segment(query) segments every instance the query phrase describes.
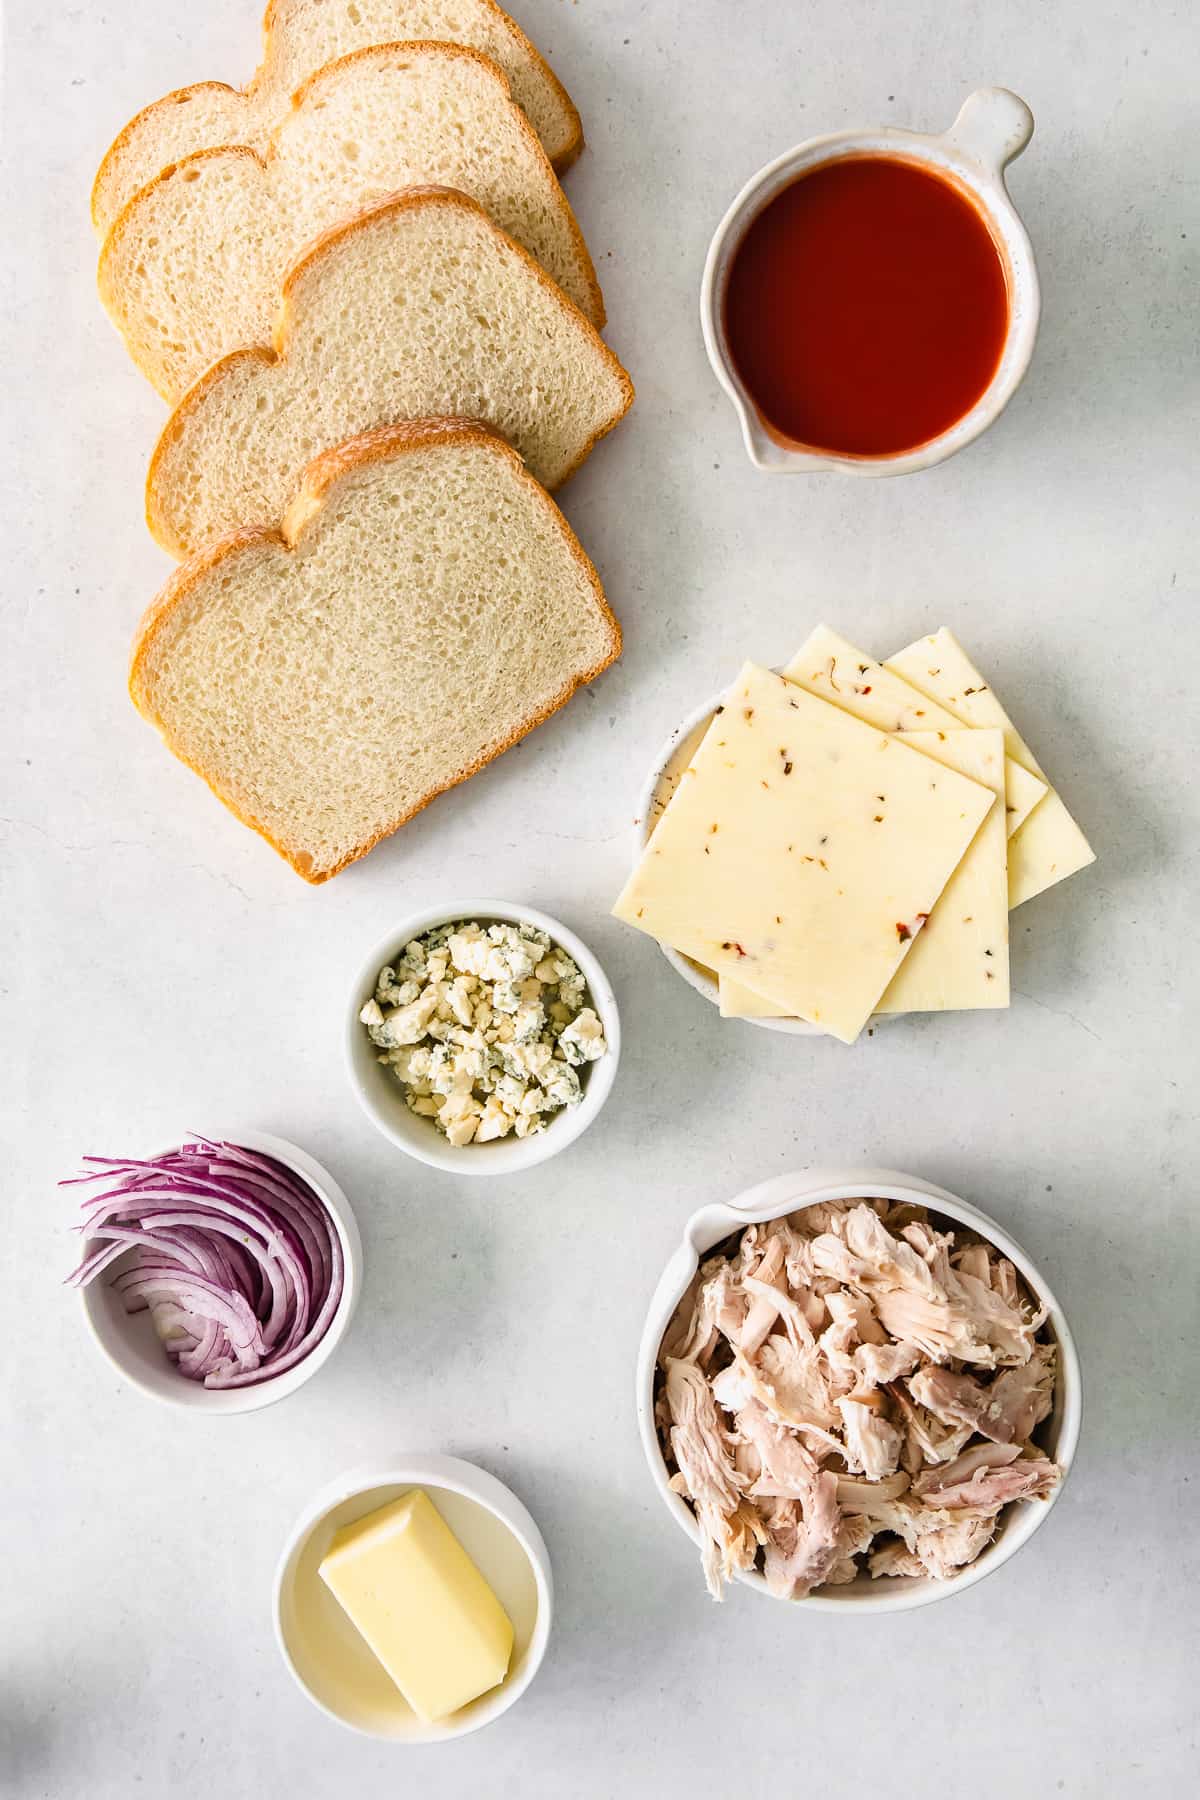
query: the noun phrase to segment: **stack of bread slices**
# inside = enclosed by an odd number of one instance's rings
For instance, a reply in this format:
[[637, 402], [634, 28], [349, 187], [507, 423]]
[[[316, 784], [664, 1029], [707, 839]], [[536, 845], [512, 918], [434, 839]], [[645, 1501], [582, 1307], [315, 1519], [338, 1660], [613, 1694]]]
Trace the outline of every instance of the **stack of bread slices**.
[[605, 312], [591, 257], [557, 177], [583, 147], [576, 108], [532, 44], [493, 0], [270, 0], [262, 66], [246, 90], [206, 82], [171, 94], [138, 113], [108, 149], [93, 188], [101, 296], [137, 365], [173, 408], [149, 463], [146, 518], [158, 542], [184, 562], [142, 620], [132, 654], [131, 695], [171, 748], [309, 881], [322, 882], [518, 739], [617, 658], [621, 636], [593, 567], [550, 496], [631, 406], [632, 382], [599, 335]]

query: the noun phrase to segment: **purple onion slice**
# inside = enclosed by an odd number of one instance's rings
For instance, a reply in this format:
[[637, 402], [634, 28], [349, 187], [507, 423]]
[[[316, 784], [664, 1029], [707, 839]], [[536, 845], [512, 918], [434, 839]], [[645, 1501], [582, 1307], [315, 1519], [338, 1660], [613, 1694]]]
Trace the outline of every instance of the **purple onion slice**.
[[336, 1225], [319, 1195], [298, 1174], [274, 1158], [232, 1143], [196, 1139], [150, 1160], [84, 1157], [88, 1171], [59, 1185], [102, 1183], [105, 1190], [83, 1201], [79, 1231], [89, 1242], [89, 1253], [67, 1282], [82, 1287], [106, 1273], [129, 1313], [150, 1309], [166, 1352], [182, 1375], [215, 1389], [257, 1384], [297, 1366], [324, 1337], [337, 1311], [343, 1293], [344, 1261]]

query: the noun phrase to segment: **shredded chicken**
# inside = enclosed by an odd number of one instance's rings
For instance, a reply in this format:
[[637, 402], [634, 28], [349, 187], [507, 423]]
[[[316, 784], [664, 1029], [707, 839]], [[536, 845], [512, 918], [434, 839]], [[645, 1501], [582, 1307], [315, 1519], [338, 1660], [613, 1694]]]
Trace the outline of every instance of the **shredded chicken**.
[[825, 1579], [825, 1585], [846, 1585], [857, 1579], [861, 1572], [859, 1556], [870, 1548], [878, 1528], [867, 1514], [857, 1515], [842, 1513], [837, 1532], [837, 1555]]
[[1053, 1409], [1055, 1346], [1040, 1335], [1046, 1317], [1023, 1292], [1012, 1264], [982, 1240], [948, 1228], [913, 1206], [865, 1200], [822, 1204], [784, 1219], [753, 1225], [704, 1262], [663, 1339], [655, 1415], [675, 1490], [688, 1500], [699, 1524], [705, 1577], [715, 1599], [739, 1572], [759, 1567], [772, 1591], [789, 1599], [859, 1578], [951, 1578], [990, 1542], [1004, 1506], [1049, 1496], [1062, 1473], [1031, 1440]]
[[984, 1442], [973, 1446], [945, 1466], [924, 1471], [915, 1478], [912, 1484], [913, 1491], [920, 1494], [939, 1494], [969, 1481], [977, 1472], [1004, 1466], [1016, 1460], [1021, 1455], [1018, 1447]]
[[896, 1341], [915, 1344], [934, 1363], [954, 1357], [988, 1367], [1025, 1363], [1031, 1352], [1035, 1330], [1044, 1322], [1044, 1313], [1031, 1318], [973, 1273], [952, 1267], [948, 1252], [954, 1234], [932, 1232], [927, 1224], [908, 1223], [896, 1239], [872, 1208], [860, 1205], [847, 1215], [842, 1233], [825, 1233], [813, 1240], [813, 1265], [871, 1300], [881, 1324]]
[[742, 1516], [741, 1483], [732, 1455], [732, 1447], [724, 1430], [708, 1382], [692, 1360], [672, 1359], [666, 1365], [666, 1400], [671, 1419], [670, 1446], [685, 1492], [692, 1502], [704, 1536], [702, 1555], [709, 1591], [719, 1598], [725, 1580], [739, 1568], [748, 1567], [755, 1556], [747, 1541], [751, 1518]]
[[989, 1256], [987, 1249], [982, 1243], [973, 1243], [966, 1246], [953, 1260], [956, 1267], [991, 1285]]
[[960, 1453], [972, 1435], [971, 1425], [946, 1426], [925, 1409], [915, 1403], [902, 1384], [896, 1383], [889, 1388], [889, 1392], [905, 1425], [906, 1437], [901, 1460], [910, 1474], [916, 1474], [924, 1466], [949, 1462]]
[[987, 1386], [967, 1374], [926, 1366], [911, 1376], [907, 1385], [912, 1398], [946, 1426], [964, 1426], [999, 1445], [1026, 1442], [1037, 1425], [1048, 1416], [1052, 1406], [1054, 1354], [1052, 1345], [1035, 1344], [1030, 1359], [1024, 1365], [1004, 1370]]
[[816, 1346], [797, 1346], [784, 1335], [776, 1335], [767, 1339], [748, 1366], [752, 1373], [754, 1392], [781, 1422], [795, 1427], [810, 1423], [828, 1429], [837, 1425], [839, 1415], [831, 1397], [828, 1370]]
[[902, 1443], [902, 1432], [879, 1412], [863, 1401], [842, 1398], [838, 1403], [842, 1418], [846, 1464], [852, 1473], [861, 1473], [871, 1480], [877, 1480], [896, 1472]]
[[[751, 1493], [757, 1497], [766, 1492], [773, 1504], [767, 1527], [769, 1537], [764, 1562], [766, 1579], [773, 1592], [788, 1598], [807, 1593], [826, 1579], [838, 1556], [839, 1516], [836, 1475], [821, 1471], [812, 1455], [786, 1429], [775, 1423], [762, 1406], [752, 1400], [737, 1416], [738, 1433], [755, 1447], [762, 1465], [762, 1477]], [[778, 1510], [781, 1500], [787, 1511]]]
[[858, 1393], [875, 1391], [913, 1371], [919, 1360], [919, 1351], [910, 1343], [877, 1344], [866, 1341], [854, 1353], [854, 1362], [858, 1377]]
[[972, 1562], [991, 1540], [995, 1532], [997, 1511], [953, 1514], [940, 1513], [928, 1508], [914, 1517], [916, 1554], [926, 1574], [936, 1580], [948, 1580], [961, 1568]]
[[739, 1346], [745, 1355], [750, 1356], [763, 1344], [779, 1319], [779, 1308], [788, 1298], [786, 1287], [781, 1290], [777, 1284], [783, 1270], [785, 1247], [782, 1238], [777, 1236], [769, 1240], [752, 1273], [742, 1273], [741, 1288], [751, 1299], [738, 1339]]
[[1020, 1447], [1013, 1445], [985, 1443], [969, 1449], [945, 1468], [929, 1471], [915, 1480], [913, 1489], [932, 1504], [942, 1508], [969, 1508], [995, 1510], [1013, 1500], [1046, 1496], [1057, 1480], [1058, 1470], [1045, 1458], [1038, 1455], [1022, 1461]]
[[899, 1538], [890, 1538], [882, 1547], [872, 1552], [868, 1559], [869, 1572], [872, 1579], [886, 1576], [922, 1578], [926, 1573], [923, 1563]]

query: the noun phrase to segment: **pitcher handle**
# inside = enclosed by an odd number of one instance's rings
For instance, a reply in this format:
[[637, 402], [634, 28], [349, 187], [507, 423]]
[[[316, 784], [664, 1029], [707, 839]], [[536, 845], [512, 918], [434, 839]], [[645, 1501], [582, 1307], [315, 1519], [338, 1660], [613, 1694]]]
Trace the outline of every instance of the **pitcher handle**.
[[1029, 142], [1034, 130], [1034, 119], [1030, 108], [1019, 96], [1002, 86], [978, 89], [968, 96], [945, 136], [994, 174], [1000, 175], [1009, 163], [1019, 157]]

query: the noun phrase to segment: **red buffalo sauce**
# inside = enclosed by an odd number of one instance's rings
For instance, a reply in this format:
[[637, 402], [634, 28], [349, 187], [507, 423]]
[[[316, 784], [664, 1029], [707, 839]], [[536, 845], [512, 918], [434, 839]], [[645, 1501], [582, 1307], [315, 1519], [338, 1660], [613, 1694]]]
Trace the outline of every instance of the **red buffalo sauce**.
[[819, 166], [783, 188], [751, 222], [733, 256], [724, 293], [725, 337], [735, 369], [771, 435], [799, 445], [845, 454], [882, 457], [910, 450], [945, 432], [969, 411], [989, 385], [999, 363], [1009, 323], [1005, 265], [981, 214], [951, 182], [899, 157], [854, 156]]

